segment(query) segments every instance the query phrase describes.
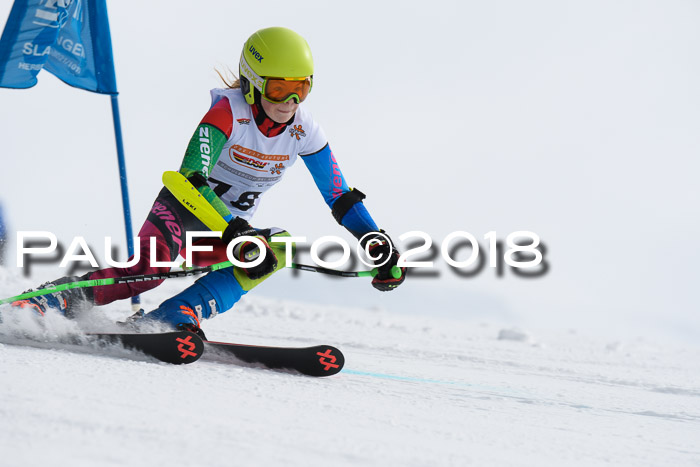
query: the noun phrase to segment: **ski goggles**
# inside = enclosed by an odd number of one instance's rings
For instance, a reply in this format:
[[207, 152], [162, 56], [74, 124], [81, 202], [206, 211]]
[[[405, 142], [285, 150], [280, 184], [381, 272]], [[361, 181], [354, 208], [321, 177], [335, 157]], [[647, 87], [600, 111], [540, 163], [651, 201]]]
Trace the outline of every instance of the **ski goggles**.
[[298, 104], [303, 102], [309, 94], [313, 84], [313, 76], [294, 78], [270, 77], [261, 77], [251, 69], [242, 54], [240, 64], [240, 72], [260, 91], [263, 98], [268, 101], [276, 104], [285, 103], [292, 99], [296, 99]]
[[312, 77], [298, 78], [273, 78], [269, 77], [264, 79], [263, 86], [261, 92], [262, 96], [268, 101], [274, 103], [285, 103], [292, 99], [296, 99], [298, 103], [303, 102], [310, 92], [312, 85]]

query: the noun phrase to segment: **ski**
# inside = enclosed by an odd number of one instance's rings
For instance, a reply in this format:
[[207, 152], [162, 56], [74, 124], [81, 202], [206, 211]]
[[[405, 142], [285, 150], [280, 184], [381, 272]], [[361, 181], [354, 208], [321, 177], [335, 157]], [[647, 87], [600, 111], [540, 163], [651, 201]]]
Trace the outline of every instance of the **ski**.
[[341, 351], [335, 347], [328, 345], [319, 345], [308, 347], [284, 347], [262, 346], [218, 342], [205, 340], [204, 344], [207, 351], [217, 354], [229, 354], [246, 363], [259, 363], [271, 369], [279, 369], [294, 370], [306, 375], [318, 377], [330, 376], [338, 373], [342, 370], [345, 360]]
[[127, 349], [133, 349], [164, 362], [174, 364], [186, 364], [194, 362], [200, 358], [204, 349], [203, 340], [197, 335], [188, 331], [178, 331], [162, 333], [99, 333], [87, 334], [88, 340], [100, 345], [111, 344], [118, 344]]

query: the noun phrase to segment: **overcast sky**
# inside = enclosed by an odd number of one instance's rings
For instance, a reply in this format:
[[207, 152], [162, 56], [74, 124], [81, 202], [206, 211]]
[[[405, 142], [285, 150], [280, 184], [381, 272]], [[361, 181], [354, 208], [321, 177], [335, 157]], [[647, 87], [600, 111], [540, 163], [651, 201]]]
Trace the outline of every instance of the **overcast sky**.
[[[367, 194], [366, 203], [377, 223], [395, 237], [412, 230], [426, 231], [438, 246], [450, 231], [469, 231], [486, 247], [485, 234], [494, 230], [501, 241], [513, 230], [537, 232], [547, 247], [548, 274], [538, 279], [523, 279], [506, 270], [500, 279], [489, 267], [473, 278], [460, 278], [437, 259], [442, 279], [409, 280], [393, 294], [379, 294], [364, 283], [329, 282], [313, 276], [292, 286], [288, 279], [274, 278], [261, 293], [379, 305], [398, 310], [460, 313], [465, 319], [491, 317], [519, 324], [568, 326], [621, 334], [654, 332], [696, 341], [700, 331], [696, 291], [700, 233], [698, 176], [700, 147], [700, 4], [693, 1], [572, 1], [412, 2], [388, 5], [380, 2], [307, 2], [300, 6], [274, 0], [251, 6], [228, 1], [178, 2], [122, 0], [108, 3], [119, 90], [135, 230], [139, 228], [159, 188], [161, 172], [178, 168], [190, 135], [209, 106], [209, 89], [219, 85], [213, 67], [236, 69], [242, 43], [256, 29], [276, 25], [291, 27], [307, 38], [316, 60], [314, 90], [305, 104], [323, 126], [348, 181]], [[0, 136], [3, 142], [3, 182], [0, 195], [13, 230], [52, 230], [66, 243], [79, 234], [98, 247], [105, 236], [124, 237], [109, 98], [70, 88], [43, 71], [33, 90], [0, 90]], [[325, 235], [345, 235], [331, 216], [301, 162], [265, 198], [254, 221], [259, 226], [276, 225], [312, 239]], [[0, 4], [0, 18], [8, 18], [10, 3]]]

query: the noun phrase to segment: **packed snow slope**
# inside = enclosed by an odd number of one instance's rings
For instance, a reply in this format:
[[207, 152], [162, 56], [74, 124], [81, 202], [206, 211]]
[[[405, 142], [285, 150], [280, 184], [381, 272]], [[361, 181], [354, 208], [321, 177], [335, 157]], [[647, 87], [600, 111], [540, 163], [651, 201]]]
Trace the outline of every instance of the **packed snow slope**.
[[[376, 309], [340, 308], [269, 299], [251, 294], [231, 311], [205, 324], [210, 340], [301, 346], [327, 342], [342, 348], [347, 360], [344, 371], [333, 377], [319, 379], [204, 358], [186, 367], [163, 364], [129, 351], [113, 349], [96, 354], [50, 340], [80, 329], [105, 329], [128, 314], [123, 303], [100, 308], [72, 323], [50, 314], [39, 324], [33, 316], [2, 307], [5, 319], [0, 328], [0, 449], [3, 466], [197, 465], [202, 466], [260, 465], [658, 465], [700, 465], [700, 351], [639, 340], [607, 342], [569, 330], [548, 334], [501, 327], [497, 322], [469, 323], [403, 315]], [[143, 297], [147, 309], [186, 285], [188, 279], [171, 280]], [[9, 297], [24, 283], [4, 275], [1, 293]], [[18, 335], [29, 335], [41, 342], [18, 341]]]

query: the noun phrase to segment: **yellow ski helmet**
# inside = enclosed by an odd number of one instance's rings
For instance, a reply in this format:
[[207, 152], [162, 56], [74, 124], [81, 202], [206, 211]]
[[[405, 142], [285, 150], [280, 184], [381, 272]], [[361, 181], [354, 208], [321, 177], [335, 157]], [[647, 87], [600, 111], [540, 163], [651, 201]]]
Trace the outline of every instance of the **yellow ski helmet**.
[[239, 68], [241, 88], [247, 103], [252, 105], [254, 101], [254, 88], [258, 90], [265, 99], [273, 103], [288, 102], [291, 98], [301, 103], [306, 97], [312, 88], [314, 67], [310, 47], [304, 38], [292, 30], [281, 27], [270, 27], [258, 31], [249, 37], [243, 47]]

